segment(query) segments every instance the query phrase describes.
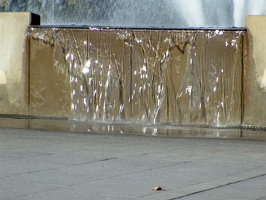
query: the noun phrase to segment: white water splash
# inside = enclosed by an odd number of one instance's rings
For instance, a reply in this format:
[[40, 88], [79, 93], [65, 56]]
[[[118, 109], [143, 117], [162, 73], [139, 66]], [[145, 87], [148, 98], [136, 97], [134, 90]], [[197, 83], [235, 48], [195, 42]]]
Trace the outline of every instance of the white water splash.
[[266, 0], [190, 0], [189, 2], [185, 0], [171, 0], [175, 8], [177, 13], [181, 14], [182, 17], [186, 23], [185, 27], [245, 27], [245, 16], [250, 15], [261, 15], [266, 14]]
[[185, 20], [189, 26], [194, 27], [199, 27], [204, 25], [205, 23], [203, 9], [202, 5], [202, 1], [197, 0], [193, 0], [188, 3], [188, 1], [180, 0], [173, 0], [173, 3], [176, 8], [182, 15], [183, 16], [185, 16]]
[[234, 0], [234, 22], [234, 26], [239, 27], [239, 26], [243, 26], [245, 20], [245, 16], [248, 15], [262, 15], [266, 13], [266, 1], [264, 0]]

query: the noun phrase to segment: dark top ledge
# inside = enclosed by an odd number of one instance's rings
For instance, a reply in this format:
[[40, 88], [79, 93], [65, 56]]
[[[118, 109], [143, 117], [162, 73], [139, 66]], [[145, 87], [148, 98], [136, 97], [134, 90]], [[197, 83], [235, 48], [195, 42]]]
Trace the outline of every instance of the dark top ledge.
[[185, 30], [198, 31], [196, 30], [203, 31], [212, 31], [216, 30], [227, 31], [246, 31], [246, 28], [244, 27], [191, 27], [181, 28], [177, 28], [169, 27], [171, 28], [163, 27], [127, 27], [107, 26], [96, 26], [82, 25], [84, 26], [76, 25], [41, 25], [43, 26], [35, 25], [31, 25], [30, 28], [45, 28], [72, 29], [82, 29], [101, 30], [111, 30], [122, 29], [127, 30], [125, 29], [134, 30]]

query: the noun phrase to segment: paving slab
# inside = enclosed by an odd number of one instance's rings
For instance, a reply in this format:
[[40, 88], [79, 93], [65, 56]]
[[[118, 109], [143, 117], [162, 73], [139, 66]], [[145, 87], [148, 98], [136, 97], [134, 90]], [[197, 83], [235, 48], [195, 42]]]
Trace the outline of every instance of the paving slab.
[[[0, 200], [15, 200], [44, 200], [48, 199], [65, 200], [71, 199], [128, 200], [139, 199], [143, 200], [206, 199], [266, 199], [266, 140], [197, 138], [157, 137], [138, 135], [108, 134], [61, 132], [19, 129], [2, 129], [0, 131]], [[155, 191], [151, 189], [156, 186], [161, 186], [163, 190]]]

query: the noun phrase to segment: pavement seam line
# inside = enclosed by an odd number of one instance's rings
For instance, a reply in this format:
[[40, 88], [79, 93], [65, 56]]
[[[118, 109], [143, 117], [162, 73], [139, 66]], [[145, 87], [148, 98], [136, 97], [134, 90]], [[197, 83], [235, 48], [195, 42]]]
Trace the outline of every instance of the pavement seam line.
[[60, 167], [55, 167], [46, 169], [38, 170], [37, 170], [26, 172], [5, 176], [0, 177], [1, 178], [8, 178], [12, 177], [17, 176], [28, 174], [37, 173], [41, 172], [54, 170], [68, 168], [68, 167], [72, 167], [84, 165], [96, 163], [101, 162], [106, 162], [106, 161], [118, 159], [120, 157], [109, 157], [111, 158], [107, 158], [93, 161], [83, 163], [79, 163], [66, 166]]
[[235, 184], [250, 180], [257, 178], [259, 178], [265, 176], [266, 176], [266, 174], [263, 174], [256, 176], [245, 179], [240, 180], [232, 182], [226, 184], [218, 185], [218, 186], [206, 189], [194, 192], [193, 192], [189, 194], [184, 195], [177, 197], [169, 199], [170, 200], [175, 200], [190, 196], [204, 192], [209, 191], [220, 188]]

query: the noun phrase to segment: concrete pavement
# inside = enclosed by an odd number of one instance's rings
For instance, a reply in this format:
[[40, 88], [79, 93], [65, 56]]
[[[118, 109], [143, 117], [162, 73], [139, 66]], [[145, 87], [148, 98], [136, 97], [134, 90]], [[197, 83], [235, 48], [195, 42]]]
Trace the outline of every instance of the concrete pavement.
[[[266, 199], [266, 141], [253, 140], [231, 139], [184, 138], [105, 134], [81, 133], [9, 129], [0, 129], [0, 200], [66, 200], [81, 199], [104, 200], [131, 200], [135, 199], [148, 200], [172, 200], [176, 199], [189, 200], [197, 200], [201, 199], [208, 200], [218, 199], [249, 200], [259, 200]], [[157, 191], [151, 189], [156, 186], [161, 186], [163, 190]]]

